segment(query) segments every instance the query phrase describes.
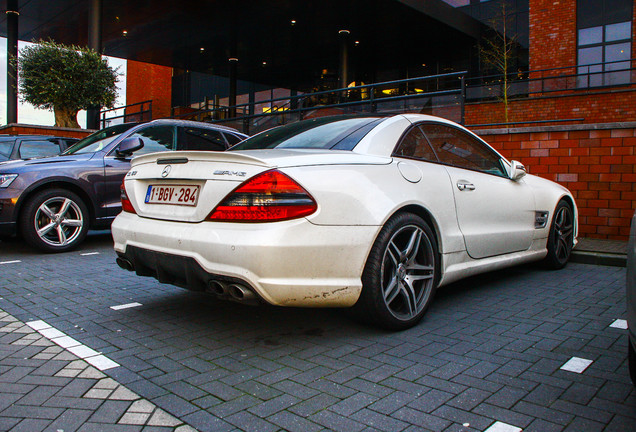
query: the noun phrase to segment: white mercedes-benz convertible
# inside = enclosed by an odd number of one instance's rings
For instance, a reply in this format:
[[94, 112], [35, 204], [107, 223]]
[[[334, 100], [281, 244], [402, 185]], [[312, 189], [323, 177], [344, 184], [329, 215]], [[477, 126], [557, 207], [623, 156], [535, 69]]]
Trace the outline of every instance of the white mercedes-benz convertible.
[[239, 301], [301, 307], [354, 307], [377, 325], [395, 330], [417, 324], [430, 304], [436, 288], [467, 276], [539, 259], [554, 269], [566, 265], [577, 236], [577, 208], [569, 190], [551, 181], [527, 174], [521, 162], [509, 161], [474, 134], [453, 122], [425, 115], [407, 114], [388, 117], [323, 117], [278, 127], [251, 137], [225, 152], [177, 152], [148, 154], [135, 158], [121, 188], [123, 211], [111, 225], [119, 266], [163, 282]]

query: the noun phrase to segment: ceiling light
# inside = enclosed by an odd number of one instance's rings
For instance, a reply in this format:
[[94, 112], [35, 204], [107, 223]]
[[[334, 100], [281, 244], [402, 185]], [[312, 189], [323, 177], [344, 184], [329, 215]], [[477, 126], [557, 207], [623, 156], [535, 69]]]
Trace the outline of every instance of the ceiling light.
[[292, 18], [291, 23], [292, 26], [296, 24], [296, 20], [293, 19]]
[[122, 34], [125, 38], [128, 34], [128, 31], [127, 30], [123, 30], [122, 33]]

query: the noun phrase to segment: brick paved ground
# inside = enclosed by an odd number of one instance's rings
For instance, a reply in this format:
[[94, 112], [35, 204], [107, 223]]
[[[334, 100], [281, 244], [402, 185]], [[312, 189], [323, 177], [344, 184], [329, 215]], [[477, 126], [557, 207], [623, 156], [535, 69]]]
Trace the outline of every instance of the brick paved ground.
[[[339, 310], [310, 310], [244, 306], [222, 302], [129, 273], [117, 268], [108, 235], [91, 237], [80, 251], [57, 255], [38, 255], [14, 240], [0, 245], [0, 430], [162, 431], [166, 430], [245, 431], [431, 431], [636, 431], [636, 393], [628, 378], [626, 359], [626, 330], [609, 326], [617, 319], [625, 319], [624, 268], [571, 264], [561, 271], [551, 273], [534, 266], [523, 266], [463, 281], [441, 291], [421, 325], [400, 333], [389, 333], [358, 325]], [[86, 347], [100, 352], [118, 366], [99, 371], [92, 357], [72, 348], [81, 358], [60, 347], [60, 336], [23, 325], [41, 320]], [[559, 369], [573, 357], [594, 361], [581, 374]], [[132, 306], [113, 311], [116, 305]]]

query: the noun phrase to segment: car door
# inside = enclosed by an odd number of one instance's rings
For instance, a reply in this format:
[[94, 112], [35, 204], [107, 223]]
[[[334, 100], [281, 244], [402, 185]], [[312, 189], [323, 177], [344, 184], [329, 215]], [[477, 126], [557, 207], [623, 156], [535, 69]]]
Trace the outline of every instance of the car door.
[[145, 146], [133, 154], [133, 156], [123, 157], [117, 155], [116, 148], [110, 151], [108, 155], [104, 157], [104, 177], [103, 188], [101, 192], [101, 202], [100, 206], [104, 211], [106, 217], [116, 216], [121, 211], [120, 186], [125, 175], [130, 169], [130, 164], [132, 157], [148, 153], [171, 150], [175, 149], [175, 125], [158, 125], [141, 128], [125, 137], [140, 138], [143, 142]]
[[523, 179], [516, 181], [511, 180], [500, 156], [479, 139], [464, 131], [450, 125], [429, 123], [420, 125], [423, 131], [441, 163], [445, 165], [451, 181], [455, 202], [458, 223], [463, 236], [468, 254], [473, 258], [482, 258], [526, 250], [531, 246], [534, 234], [535, 206], [534, 194], [530, 186], [525, 183]]

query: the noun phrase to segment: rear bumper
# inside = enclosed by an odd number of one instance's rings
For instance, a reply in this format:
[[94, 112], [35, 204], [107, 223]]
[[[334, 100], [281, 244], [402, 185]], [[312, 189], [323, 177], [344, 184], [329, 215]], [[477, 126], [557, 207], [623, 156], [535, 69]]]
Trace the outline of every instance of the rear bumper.
[[210, 280], [240, 281], [251, 288], [256, 295], [268, 303], [281, 306], [344, 307], [353, 305], [358, 299], [361, 289], [361, 275], [371, 246], [380, 228], [375, 226], [323, 226], [313, 225], [305, 219], [261, 224], [213, 223], [186, 223], [146, 219], [130, 213], [121, 213], [111, 227], [117, 253], [129, 259], [142, 275], [148, 274], [162, 281], [161, 273], [168, 276], [163, 281], [195, 290], [202, 290]]

